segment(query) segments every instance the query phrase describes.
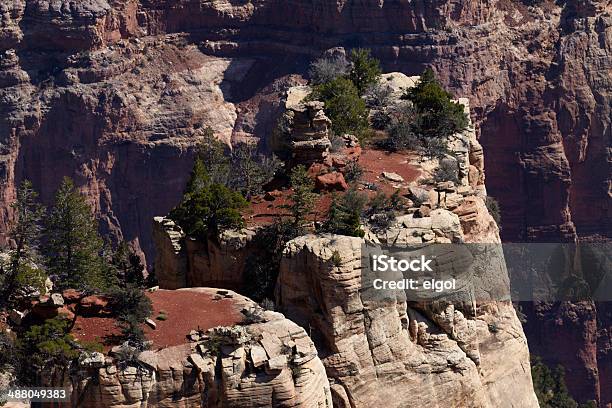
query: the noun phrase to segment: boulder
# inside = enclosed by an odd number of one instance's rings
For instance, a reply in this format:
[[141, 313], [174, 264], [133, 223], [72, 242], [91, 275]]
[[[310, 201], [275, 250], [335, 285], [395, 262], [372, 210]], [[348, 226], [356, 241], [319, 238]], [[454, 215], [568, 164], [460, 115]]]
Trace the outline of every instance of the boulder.
[[343, 175], [339, 172], [333, 172], [317, 176], [315, 180], [315, 186], [318, 190], [323, 191], [344, 191], [348, 190], [348, 185], [345, 180]]
[[55, 293], [51, 294], [49, 301], [54, 307], [59, 307], [64, 306], [64, 299], [60, 293]]
[[382, 177], [390, 181], [399, 183], [404, 181], [404, 178], [398, 174], [393, 172], [383, 172], [382, 175]]
[[112, 311], [110, 308], [110, 299], [105, 296], [99, 295], [92, 295], [84, 298], [79, 302], [77, 310], [80, 315], [87, 317], [107, 317], [112, 315]]
[[152, 319], [148, 318], [146, 319], [145, 320], [145, 324], [147, 324], [150, 328], [155, 330], [157, 327], [157, 325]]

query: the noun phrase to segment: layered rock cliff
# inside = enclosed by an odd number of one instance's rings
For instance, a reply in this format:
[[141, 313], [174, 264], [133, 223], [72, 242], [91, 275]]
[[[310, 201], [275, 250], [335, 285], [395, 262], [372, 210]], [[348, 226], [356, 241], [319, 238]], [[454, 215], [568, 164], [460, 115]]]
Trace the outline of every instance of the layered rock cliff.
[[[573, 239], [575, 226], [586, 233], [609, 234], [610, 164], [610, 3], [603, 1], [553, 3], [546, 1], [531, 7], [517, 1], [438, 2], [434, 7], [396, 1], [341, 2], [263, 1], [236, 4], [232, 2], [103, 0], [78, 3], [13, 0], [1, 4], [0, 45], [2, 52], [2, 203], [11, 202], [15, 184], [24, 178], [32, 179], [47, 203], [60, 175], [73, 175], [102, 216], [105, 227], [152, 254], [149, 217], [165, 213], [178, 199], [189, 163], [189, 148], [196, 143], [202, 127], [211, 126], [222, 138], [265, 137], [271, 133], [270, 115], [275, 109], [274, 96], [287, 80], [265, 87], [298, 67], [295, 62], [335, 46], [369, 46], [386, 67], [413, 74], [430, 64], [451, 89], [470, 98], [491, 165], [488, 170], [490, 193], [501, 200], [505, 222], [503, 233], [507, 239]], [[4, 205], [0, 222], [5, 230], [12, 214]], [[226, 56], [230, 59], [212, 58], [203, 54]]]
[[[611, 56], [612, 30], [610, 1], [544, 1], [530, 6], [521, 1], [439, 1], [432, 4], [394, 0], [341, 1], [263, 0], [248, 2], [182, 0], [114, 0], [68, 1], [10, 0], [0, 3], [0, 230], [4, 234], [13, 215], [10, 207], [18, 182], [30, 178], [47, 204], [63, 175], [72, 175], [99, 214], [104, 229], [144, 251], [150, 264], [154, 256], [150, 218], [167, 212], [178, 201], [191, 165], [192, 149], [207, 125], [227, 141], [251, 137], [265, 139], [272, 131], [280, 96], [288, 86], [302, 81], [292, 73], [303, 72], [302, 62], [334, 46], [369, 46], [387, 69], [414, 74], [431, 65], [447, 86], [459, 95], [469, 96], [487, 160], [487, 189], [502, 202], [503, 235], [506, 240], [574, 240], [576, 233], [610, 236], [611, 161], [610, 156]], [[608, 361], [609, 342], [604, 334], [589, 341], [590, 361]], [[599, 333], [609, 333], [604, 306]]]
[[[305, 331], [279, 313], [263, 311], [253, 302], [234, 293], [223, 292], [230, 296], [236, 305], [252, 310], [251, 321], [241, 326], [212, 328], [203, 334], [194, 329], [191, 334], [185, 333], [185, 344], [132, 354], [127, 348], [115, 347], [106, 358], [102, 353], [83, 354], [72, 367], [58, 368], [43, 373], [43, 385], [69, 388], [71, 403], [65, 405], [92, 408], [137, 406], [160, 407], [170, 406], [177, 407], [332, 407], [330, 388], [323, 365], [317, 355], [317, 351]], [[193, 288], [186, 291], [204, 296], [216, 293], [216, 289]]]

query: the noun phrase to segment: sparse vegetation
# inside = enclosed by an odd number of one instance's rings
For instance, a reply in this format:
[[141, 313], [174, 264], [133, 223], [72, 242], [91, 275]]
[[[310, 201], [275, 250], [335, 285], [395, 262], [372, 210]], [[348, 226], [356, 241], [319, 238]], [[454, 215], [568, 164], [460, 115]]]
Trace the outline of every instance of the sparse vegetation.
[[381, 74], [380, 64], [378, 60], [372, 57], [369, 49], [353, 49], [350, 53], [349, 59], [351, 63], [351, 68], [347, 77], [356, 87], [360, 96], [364, 94], [369, 87], [377, 82]]
[[39, 270], [34, 268], [30, 265], [38, 260], [38, 247], [41, 231], [41, 222], [44, 212], [43, 207], [36, 202], [38, 194], [34, 191], [30, 182], [26, 180], [21, 185], [17, 192], [16, 200], [11, 206], [16, 216], [16, 221], [8, 236], [15, 242], [15, 249], [11, 252], [9, 264], [0, 269], [0, 307], [4, 303], [10, 301], [10, 297], [19, 286], [30, 285], [43, 289], [46, 276]]
[[240, 143], [232, 149], [231, 158], [231, 178], [228, 184], [232, 189], [241, 193], [246, 199], [250, 199], [255, 195], [261, 193], [264, 185], [273, 179], [274, 175], [282, 166], [282, 162], [274, 155], [269, 158], [263, 155], [257, 153], [256, 147], [252, 144]]
[[417, 85], [406, 92], [405, 98], [411, 101], [416, 109], [420, 117], [418, 128], [416, 130], [420, 136], [427, 139], [436, 138], [440, 138], [444, 139], [455, 133], [465, 130], [468, 124], [468, 119], [463, 106], [457, 102], [452, 101], [452, 95], [444, 89], [435, 77], [434, 72], [430, 69], [426, 69], [423, 73]]
[[[409, 89], [403, 98], [411, 102], [411, 105], [404, 105], [388, 113], [388, 124], [387, 129], [389, 136], [386, 145], [393, 150], [413, 149], [422, 151], [426, 155], [430, 157], [443, 157], [448, 153], [447, 142], [450, 136], [466, 129], [469, 122], [463, 106], [456, 102], [452, 101], [452, 95], [445, 90], [436, 79], [432, 70], [428, 69], [422, 75], [420, 80], [414, 88]], [[385, 123], [383, 119], [379, 117], [378, 122]]]
[[343, 77], [339, 77], [331, 81], [323, 83], [315, 87], [310, 97], [313, 100], [318, 100], [324, 102], [326, 115], [332, 120], [332, 131], [339, 136], [348, 133], [354, 134], [359, 137], [368, 129], [368, 111], [366, 107], [365, 102], [359, 95], [358, 89], [350, 80]]
[[434, 172], [433, 177], [435, 183], [450, 181], [457, 185], [459, 184], [459, 171], [456, 160], [449, 159], [444, 159], [440, 161], [439, 165]]
[[332, 153], [336, 153], [342, 151], [342, 149], [346, 147], [346, 144], [343, 137], [334, 133], [332, 133], [330, 137], [331, 147], [330, 145], [330, 150]]
[[501, 228], [501, 212], [500, 207], [498, 201], [494, 198], [490, 196], [487, 196], [486, 199], [485, 203], [488, 211], [491, 215], [499, 227]]
[[322, 231], [341, 235], [360, 237], [364, 237], [364, 232], [361, 226], [361, 218], [367, 198], [365, 194], [357, 192], [354, 188], [350, 188], [340, 199], [335, 195], [332, 200], [328, 214], [328, 217], [321, 229]]
[[334, 250], [332, 254], [331, 261], [333, 265], [337, 267], [341, 266], [342, 262], [342, 258], [340, 254], [337, 250]]
[[396, 218], [396, 213], [402, 209], [404, 204], [404, 200], [397, 189], [392, 195], [388, 196], [382, 192], [378, 192], [370, 201], [367, 208], [366, 213], [370, 218], [369, 219], [370, 226], [376, 231], [383, 231], [389, 228]]
[[366, 101], [367, 106], [372, 109], [377, 108], [385, 108], [389, 104], [391, 95], [393, 90], [389, 85], [376, 82], [368, 87], [364, 96]]
[[310, 82], [314, 85], [318, 85], [332, 81], [337, 78], [345, 75], [349, 72], [350, 65], [349, 61], [343, 56], [326, 57], [315, 60], [310, 66], [309, 72]]
[[140, 259], [128, 246], [125, 242], [121, 242], [113, 252], [110, 261], [110, 266], [113, 270], [113, 274], [117, 277], [117, 284], [124, 287], [131, 285], [143, 288], [146, 286], [146, 281], [144, 275], [145, 268]]
[[532, 356], [531, 361], [531, 371], [534, 388], [539, 404], [541, 408], [592, 408], [596, 407], [595, 401], [590, 401], [584, 404], [578, 404], [569, 394], [565, 381], [565, 370], [560, 364], [555, 368], [550, 368], [542, 362], [542, 359], [536, 356]]
[[286, 243], [292, 239], [300, 235], [290, 220], [277, 219], [276, 222], [259, 230], [253, 242], [254, 247], [257, 248], [245, 263], [244, 280], [244, 290], [248, 297], [262, 303], [262, 307], [273, 310], [274, 304], [264, 303], [274, 297], [274, 291], [277, 280], [283, 250]]
[[139, 349], [144, 349], [145, 337], [141, 326], [147, 318], [151, 315], [152, 309], [151, 302], [142, 289], [137, 286], [131, 284], [124, 287], [115, 289], [111, 294], [113, 301], [113, 308], [115, 312], [124, 338], [130, 345]]
[[59, 317], [58, 318], [48, 319], [41, 325], [33, 325], [17, 340], [17, 349], [18, 357], [22, 359], [21, 363], [17, 367], [20, 380], [25, 385], [35, 385], [38, 371], [46, 367], [57, 364], [65, 367], [69, 362], [78, 357], [79, 353], [79, 349], [73, 337], [68, 333], [69, 329], [69, 322]]
[[181, 203], [170, 212], [170, 217], [181, 226], [187, 235], [204, 241], [210, 235], [214, 236], [227, 229], [242, 227], [244, 223], [240, 211], [248, 205], [242, 194], [231, 190], [223, 184], [212, 181], [202, 160], [197, 158]]
[[303, 233], [308, 222], [307, 216], [312, 212], [316, 195], [313, 191], [314, 189], [314, 183], [308, 174], [305, 166], [299, 165], [292, 170], [290, 177], [292, 191], [291, 200], [291, 204], [287, 206], [291, 215], [292, 225], [296, 236]]
[[355, 160], [353, 160], [346, 164], [343, 173], [346, 181], [350, 183], [354, 183], [359, 181], [363, 175], [364, 171], [362, 166]]

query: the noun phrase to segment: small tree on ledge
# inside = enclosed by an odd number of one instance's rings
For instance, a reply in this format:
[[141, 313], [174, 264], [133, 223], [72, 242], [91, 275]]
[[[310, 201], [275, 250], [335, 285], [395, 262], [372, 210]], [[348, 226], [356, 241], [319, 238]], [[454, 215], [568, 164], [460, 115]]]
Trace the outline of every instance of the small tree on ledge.
[[241, 194], [231, 190], [223, 184], [211, 181], [203, 162], [200, 158], [196, 160], [181, 203], [170, 212], [170, 218], [179, 224], [186, 234], [194, 238], [203, 240], [207, 239], [210, 233], [217, 235], [224, 230], [243, 227], [244, 222], [239, 211], [247, 206], [247, 202]]
[[423, 73], [417, 85], [407, 91], [404, 97], [412, 102], [420, 117], [418, 128], [414, 131], [425, 138], [440, 138], [444, 139], [455, 133], [460, 132], [466, 129], [468, 125], [468, 118], [464, 111], [464, 107], [460, 103], [452, 101], [452, 95], [444, 89], [435, 77], [434, 72], [430, 69], [426, 69]]

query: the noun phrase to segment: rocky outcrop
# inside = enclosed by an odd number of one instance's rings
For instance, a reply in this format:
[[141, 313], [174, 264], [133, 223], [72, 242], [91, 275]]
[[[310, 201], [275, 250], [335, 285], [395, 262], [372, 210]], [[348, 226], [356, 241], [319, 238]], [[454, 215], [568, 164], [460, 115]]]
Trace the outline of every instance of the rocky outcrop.
[[[10, 204], [15, 198], [15, 186], [25, 178], [31, 179], [47, 205], [62, 176], [71, 174], [98, 214], [104, 230], [144, 251], [150, 264], [154, 256], [150, 218], [165, 213], [179, 201], [191, 164], [192, 150], [207, 125], [226, 141], [249, 137], [266, 139], [274, 129], [279, 104], [275, 101], [285, 92], [285, 74], [303, 72], [304, 60], [333, 47], [367, 46], [382, 60], [384, 69], [419, 74], [425, 66], [432, 66], [444, 83], [458, 95], [468, 95], [487, 161], [487, 191], [501, 202], [504, 240], [572, 241], [577, 233], [610, 236], [610, 110], [611, 22], [609, 1], [545, 1], [528, 6], [523, 1], [440, 1], [427, 8], [418, 2], [378, 1], [343, 2], [315, 1], [202, 2], [189, 0], [113, 0], [71, 1], [7, 0], [0, 3], [0, 232], [3, 239], [13, 216]], [[480, 174], [470, 167], [472, 183], [478, 183]], [[289, 83], [301, 82], [294, 76]]]
[[183, 248], [185, 235], [180, 227], [176, 223], [169, 219], [162, 217], [155, 217], [153, 223], [153, 239], [156, 247], [155, 272], [156, 278], [161, 288], [168, 289], [175, 289], [187, 286], [188, 261], [185, 249]]
[[[24, 178], [31, 178], [47, 203], [57, 183], [49, 174], [73, 174], [102, 217], [104, 227], [152, 255], [148, 218], [167, 211], [179, 198], [193, 145], [204, 127], [211, 125], [224, 140], [252, 137], [266, 138], [271, 132], [270, 118], [278, 108], [269, 98], [254, 98], [261, 86], [274, 85], [268, 94], [280, 96], [282, 85], [277, 80], [291, 70], [295, 61], [339, 45], [370, 47], [386, 68], [415, 74], [429, 64], [455, 93], [470, 96], [476, 124], [481, 126], [480, 138], [490, 159], [488, 189], [501, 200], [506, 239], [573, 239], [575, 224], [580, 232], [607, 234], [609, 230], [610, 167], [609, 163], [610, 107], [610, 30], [609, 3], [604, 1], [545, 3], [528, 7], [519, 1], [469, 2], [458, 7], [444, 1], [428, 9], [413, 3], [381, 2], [344, 3], [263, 1], [250, 3], [176, 1], [98, 0], [75, 4], [65, 1], [12, 0], [1, 4], [0, 34], [3, 71], [12, 83], [2, 82], [2, 190], [0, 198], [7, 205], [13, 199], [14, 185]], [[185, 45], [184, 32], [208, 54], [231, 56], [232, 60], [204, 58], [201, 51]], [[4, 230], [12, 216], [5, 204], [0, 219]], [[76, 165], [59, 164], [54, 157], [72, 157], [78, 157]], [[32, 163], [52, 164], [55, 171], [38, 171]], [[258, 55], [258, 61], [244, 59], [244, 55]], [[139, 189], [140, 201], [131, 197]]]
[[161, 288], [168, 289], [208, 286], [234, 289], [241, 288], [244, 282], [243, 274], [248, 256], [253, 250], [250, 244], [256, 232], [252, 227], [238, 231], [231, 230], [225, 231], [218, 236], [209, 238], [205, 243], [186, 237], [181, 228], [168, 218], [160, 217], [155, 217], [153, 224], [153, 238], [156, 250], [155, 269], [156, 277]]
[[289, 89], [285, 97], [284, 110], [280, 120], [280, 128], [277, 132], [274, 144], [282, 155], [284, 149], [289, 151], [290, 160], [293, 165], [303, 164], [307, 167], [314, 163], [322, 163], [327, 161], [331, 144], [329, 137], [330, 133], [331, 120], [323, 112], [324, 104], [318, 101], [304, 101], [311, 91], [309, 86], [297, 86]]
[[[73, 367], [45, 372], [43, 379], [44, 385], [68, 387], [72, 401], [79, 401], [73, 406], [110, 408], [144, 404], [149, 407], [171, 406], [176, 407], [312, 407], [331, 406], [331, 394], [325, 371], [313, 343], [303, 329], [285, 318], [282, 314], [263, 310], [250, 300], [234, 293], [229, 293], [235, 302], [251, 311], [251, 323], [242, 326], [218, 327], [201, 334], [194, 330], [182, 345], [132, 354], [128, 346], [116, 346], [106, 357], [100, 353], [84, 353]], [[216, 289], [194, 288], [188, 290], [194, 292], [212, 294]]]
[[[480, 303], [472, 310], [447, 304], [441, 311], [408, 303], [400, 297], [382, 304], [365, 295], [371, 289], [361, 270], [363, 239], [337, 236], [305, 236], [290, 242], [282, 261], [277, 302], [287, 316], [310, 330], [323, 356], [323, 361], [330, 379], [335, 406], [347, 407], [385, 406], [400, 407], [416, 401], [426, 406], [477, 407], [519, 406], [538, 407], [531, 383], [528, 348], [520, 324], [511, 304], [507, 302]], [[340, 259], [331, 259], [335, 254], [340, 254]], [[494, 334], [489, 327], [495, 327]]]
[[[441, 191], [421, 189], [420, 193], [429, 199], [427, 216], [420, 209], [398, 217], [385, 229], [366, 232], [365, 239], [331, 235], [301, 237], [289, 242], [283, 255], [277, 289], [277, 305], [291, 319], [308, 329], [322, 354], [330, 381], [335, 406], [346, 407], [386, 406], [401, 407], [418, 401], [418, 405], [462, 407], [539, 406], [532, 387], [526, 338], [509, 298], [509, 281], [500, 244], [499, 230], [476, 189], [464, 184], [465, 195], [456, 193], [457, 199], [449, 211], [448, 200], [441, 200]], [[366, 268], [371, 244], [397, 248], [435, 248], [437, 259], [451, 259], [453, 264], [471, 263], [474, 268], [470, 274], [462, 275], [457, 293], [445, 298], [424, 290], [416, 300], [399, 291], [378, 295], [373, 286], [373, 279]], [[470, 243], [474, 246], [444, 245], [452, 243]], [[443, 270], [449, 265], [439, 264]]]

